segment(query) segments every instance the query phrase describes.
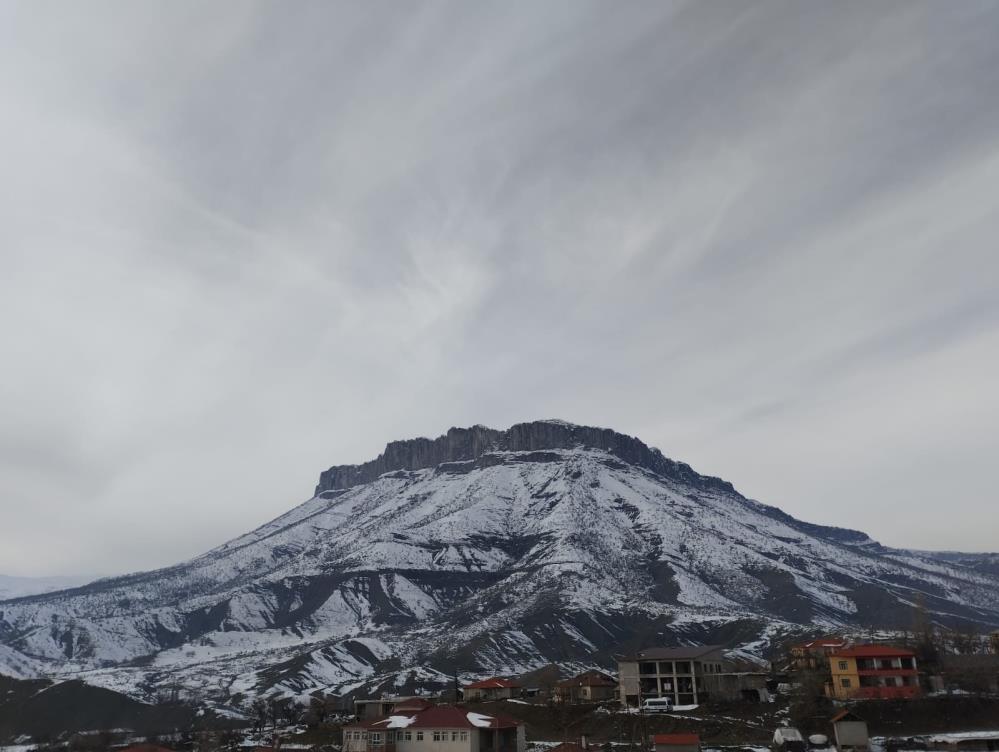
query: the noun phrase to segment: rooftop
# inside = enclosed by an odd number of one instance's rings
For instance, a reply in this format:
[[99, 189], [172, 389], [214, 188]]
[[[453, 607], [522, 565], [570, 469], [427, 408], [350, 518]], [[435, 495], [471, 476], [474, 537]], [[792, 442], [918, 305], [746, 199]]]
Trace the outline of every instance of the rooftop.
[[491, 678], [474, 682], [465, 686], [466, 689], [478, 689], [501, 688], [520, 688], [521, 684], [513, 680], [497, 677]]
[[657, 745], [700, 745], [700, 740], [699, 735], [695, 734], [659, 734], [654, 736], [654, 743]]
[[879, 657], [912, 657], [915, 655], [913, 651], [905, 648], [900, 648], [888, 646], [870, 645], [861, 645], [837, 651], [829, 657], [835, 658], [840, 657], [850, 657], [857, 658], [870, 657], [874, 658]]
[[457, 706], [436, 706], [410, 714], [397, 714], [386, 716], [369, 721], [350, 724], [345, 728], [362, 728], [375, 731], [383, 729], [428, 729], [516, 728], [521, 724], [516, 720], [506, 716], [491, 716], [469, 711], [465, 708]]
[[629, 661], [643, 660], [695, 660], [711, 653], [725, 650], [723, 645], [703, 645], [701, 646], [664, 647], [649, 648], [641, 651], [632, 656], [620, 659]]

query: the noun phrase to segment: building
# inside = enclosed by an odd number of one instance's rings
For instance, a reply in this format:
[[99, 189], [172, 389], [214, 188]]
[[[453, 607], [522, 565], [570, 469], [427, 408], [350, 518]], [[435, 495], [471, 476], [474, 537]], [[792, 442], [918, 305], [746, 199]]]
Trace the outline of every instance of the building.
[[508, 699], [519, 696], [521, 689], [521, 684], [513, 680], [497, 677], [468, 684], [464, 688], [464, 700], [469, 701], [486, 701]]
[[526, 752], [525, 725], [512, 718], [480, 714], [459, 706], [436, 706], [407, 715], [391, 715], [378, 719], [355, 722], [344, 727], [342, 752]]
[[843, 710], [831, 719], [836, 747], [839, 752], [866, 752], [869, 747], [869, 738], [867, 725], [865, 721], [849, 710]]
[[360, 719], [374, 719], [393, 714], [402, 714], [406, 712], [414, 712], [434, 706], [434, 698], [411, 696], [396, 696], [371, 699], [354, 699], [354, 713]]
[[827, 695], [839, 699], [893, 699], [917, 697], [921, 694], [915, 655], [911, 650], [887, 646], [863, 645], [839, 650], [829, 656], [831, 681], [826, 688]]
[[653, 736], [654, 748], [655, 752], [700, 752], [700, 737], [696, 734], [661, 734]]
[[614, 699], [617, 689], [617, 682], [609, 676], [597, 671], [589, 671], [572, 678], [556, 683], [553, 690], [553, 694], [558, 701], [569, 703], [581, 703], [605, 701]]
[[844, 649], [848, 647], [848, 642], [841, 637], [822, 637], [790, 646], [790, 666], [792, 670], [797, 671], [825, 669], [828, 664], [828, 659], [831, 654]]
[[618, 699], [622, 705], [635, 706], [646, 699], [658, 697], [668, 697], [678, 706], [697, 704], [706, 697], [705, 676], [724, 673], [725, 667], [724, 650], [722, 646], [696, 646], [672, 648], [650, 648], [631, 656], [618, 658], [619, 678]]

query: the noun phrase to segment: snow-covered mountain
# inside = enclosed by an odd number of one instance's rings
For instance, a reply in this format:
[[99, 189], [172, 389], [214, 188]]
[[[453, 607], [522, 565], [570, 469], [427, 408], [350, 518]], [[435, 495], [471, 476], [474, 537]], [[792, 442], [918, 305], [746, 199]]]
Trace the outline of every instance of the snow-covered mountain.
[[153, 696], [162, 686], [179, 684], [224, 699], [269, 689], [299, 694], [317, 688], [340, 692], [379, 685], [396, 688], [447, 682], [452, 670], [468, 674], [519, 673], [554, 661], [572, 665], [611, 665], [613, 653], [656, 643], [717, 641], [758, 653], [780, 635], [813, 628], [911, 626], [914, 603], [923, 604], [942, 622], [999, 626], [999, 575], [930, 555], [884, 548], [860, 532], [803, 523], [772, 507], [742, 497], [728, 482], [701, 475], [627, 435], [555, 421], [537, 421], [498, 431], [479, 426], [389, 445], [379, 458], [363, 465], [334, 467], [322, 473], [314, 497], [257, 530], [183, 564], [157, 571], [107, 579], [72, 590], [0, 602], [0, 669], [73, 676], [138, 696]]

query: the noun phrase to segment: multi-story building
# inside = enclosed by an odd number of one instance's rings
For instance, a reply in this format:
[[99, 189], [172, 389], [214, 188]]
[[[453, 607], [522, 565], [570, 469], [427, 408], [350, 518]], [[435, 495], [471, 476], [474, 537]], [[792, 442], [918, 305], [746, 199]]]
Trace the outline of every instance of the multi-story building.
[[631, 656], [618, 658], [619, 676], [618, 698], [621, 704], [634, 706], [650, 698], [668, 697], [677, 705], [688, 705], [697, 704], [706, 696], [705, 677], [725, 673], [724, 649], [721, 645], [672, 648], [650, 648]]
[[832, 653], [829, 657], [831, 680], [826, 689], [828, 695], [840, 699], [868, 699], [911, 698], [921, 694], [915, 655], [911, 650], [880, 645], [863, 645], [848, 648]]
[[524, 725], [513, 718], [480, 714], [458, 706], [438, 706], [415, 712], [410, 715], [392, 715], [369, 721], [362, 721], [344, 726], [342, 752], [525, 752], [526, 742]]

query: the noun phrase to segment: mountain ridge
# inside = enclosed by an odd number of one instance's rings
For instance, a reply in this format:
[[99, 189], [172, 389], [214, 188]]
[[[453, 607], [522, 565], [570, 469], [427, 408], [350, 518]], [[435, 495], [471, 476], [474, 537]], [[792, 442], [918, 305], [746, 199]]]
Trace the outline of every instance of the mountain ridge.
[[721, 642], [757, 658], [783, 637], [818, 629], [906, 628], [920, 599], [940, 623], [999, 626], [999, 576], [961, 563], [882, 546], [859, 531], [804, 523], [776, 508], [742, 497], [729, 482], [704, 476], [623, 433], [555, 421], [536, 421], [500, 431], [483, 427], [450, 430], [440, 438], [392, 442], [375, 462], [324, 470], [315, 496], [265, 524], [193, 559], [164, 569], [103, 580], [74, 590], [0, 602], [0, 662], [27, 674], [76, 677], [138, 697], [148, 697], [166, 680], [213, 696], [218, 702], [259, 692], [306, 693], [315, 689], [344, 693], [445, 685], [453, 671], [468, 675], [521, 673], [553, 662], [568, 667], [611, 667], [615, 651], [652, 644]]

